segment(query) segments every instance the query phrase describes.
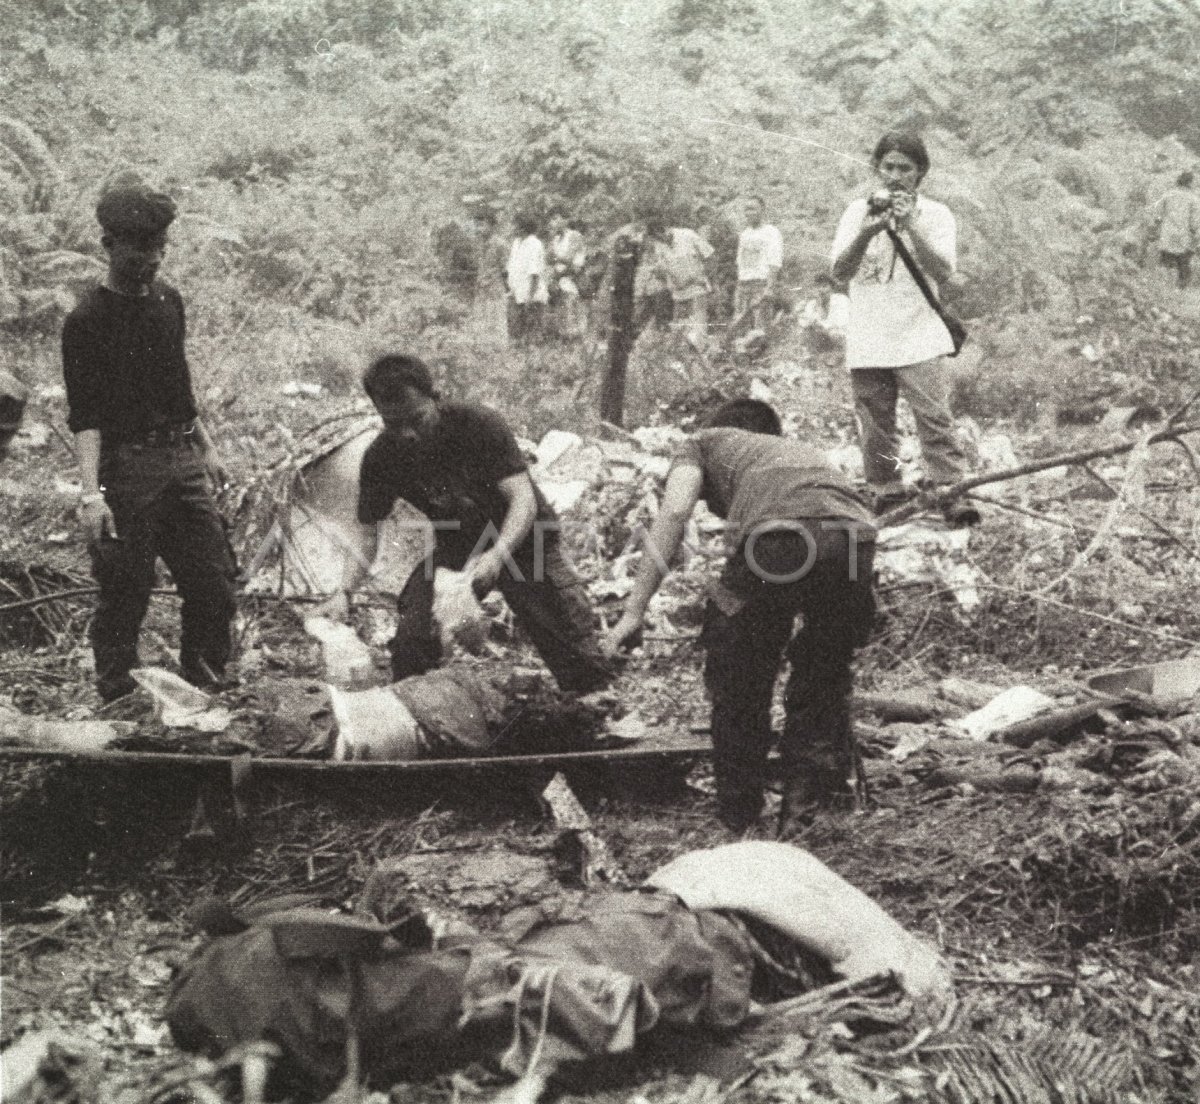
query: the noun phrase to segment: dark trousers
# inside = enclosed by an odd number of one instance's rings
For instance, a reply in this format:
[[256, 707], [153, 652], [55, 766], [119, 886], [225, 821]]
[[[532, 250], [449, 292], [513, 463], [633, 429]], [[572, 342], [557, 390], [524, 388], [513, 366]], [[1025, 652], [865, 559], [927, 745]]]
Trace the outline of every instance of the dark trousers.
[[139, 664], [138, 638], [155, 580], [155, 563], [160, 556], [169, 569], [182, 600], [180, 662], [184, 677], [200, 686], [223, 673], [231, 651], [230, 626], [236, 610], [234, 580], [236, 569], [224, 528], [208, 486], [208, 479], [198, 446], [188, 440], [178, 445], [145, 446], [124, 444], [102, 449], [100, 476], [115, 521], [117, 540], [106, 537], [88, 547], [93, 571], [100, 593], [90, 632], [99, 692], [108, 701], [136, 688], [128, 672]]
[[[805, 521], [805, 532], [774, 532], [762, 535], [748, 551], [745, 545], [726, 563], [717, 591], [706, 608], [703, 639], [706, 648], [705, 681], [712, 700], [712, 734], [717, 795], [722, 816], [731, 823], [749, 823], [761, 812], [768, 750], [772, 741], [770, 715], [774, 685], [784, 656], [791, 666], [785, 689], [785, 721], [780, 748], [785, 784], [804, 776], [832, 792], [845, 791], [855, 764], [850, 712], [853, 653], [869, 640], [875, 609], [871, 586], [874, 543], [854, 540], [838, 519]], [[802, 628], [793, 634], [797, 614], [803, 617]]]
[[507, 300], [507, 325], [509, 337], [518, 342], [529, 342], [544, 335], [546, 328], [545, 324], [547, 307], [546, 303], [534, 302], [519, 304], [510, 296]]
[[1192, 252], [1177, 252], [1160, 251], [1160, 263], [1165, 267], [1173, 269], [1176, 273], [1178, 287], [1183, 288], [1189, 286], [1190, 280]]
[[[528, 635], [562, 690], [586, 692], [608, 684], [613, 672], [611, 663], [601, 654], [593, 612], [582, 581], [564, 557], [556, 538], [543, 541], [541, 557], [536, 556], [532, 539], [512, 557], [517, 573], [505, 566], [496, 584], [515, 615], [518, 626]], [[442, 657], [442, 648], [432, 616], [434, 574], [438, 565], [461, 570], [467, 558], [467, 552], [438, 548], [431, 559], [422, 562], [411, 574], [398, 600], [399, 624], [391, 644], [392, 676], [395, 681], [436, 668]]]
[[635, 335], [639, 334], [651, 323], [662, 329], [667, 329], [673, 320], [675, 313], [675, 305], [669, 290], [663, 290], [635, 299], [634, 312], [633, 331]]

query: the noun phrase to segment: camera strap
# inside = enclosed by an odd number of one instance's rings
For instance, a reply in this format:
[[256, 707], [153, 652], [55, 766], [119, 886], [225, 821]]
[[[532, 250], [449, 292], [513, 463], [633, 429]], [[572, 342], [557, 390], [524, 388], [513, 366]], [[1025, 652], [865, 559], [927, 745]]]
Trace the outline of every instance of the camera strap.
[[904, 263], [913, 279], [925, 297], [930, 306], [940, 317], [944, 312], [940, 301], [933, 291], [925, 275], [915, 261], [899, 234], [889, 226], [885, 229], [892, 242], [896, 254]]
[[946, 327], [954, 343], [956, 355], [966, 338], [966, 330], [961, 321], [948, 312], [932, 289], [925, 275], [915, 261], [899, 234], [890, 225], [886, 231], [892, 242], [896, 254], [903, 262], [931, 308]]

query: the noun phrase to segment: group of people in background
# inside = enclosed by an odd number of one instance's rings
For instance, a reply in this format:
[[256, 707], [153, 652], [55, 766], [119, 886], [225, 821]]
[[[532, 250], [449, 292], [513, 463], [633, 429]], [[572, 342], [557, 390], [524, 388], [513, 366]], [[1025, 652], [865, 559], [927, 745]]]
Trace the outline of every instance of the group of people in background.
[[564, 211], [552, 211], [543, 229], [531, 214], [519, 214], [514, 221], [514, 234], [504, 267], [508, 307], [507, 322], [509, 336], [518, 341], [553, 335], [567, 339], [579, 339], [587, 328], [587, 304], [595, 290], [589, 267], [590, 253], [585, 235], [586, 224], [577, 219], [568, 219]]
[[[766, 335], [779, 300], [779, 276], [783, 262], [783, 240], [778, 229], [766, 221], [766, 201], [760, 196], [749, 196], [744, 205], [745, 224], [740, 233], [723, 213], [708, 205], [698, 207], [694, 219], [674, 221], [661, 211], [646, 215], [636, 226], [640, 252], [635, 288], [637, 332], [650, 328], [673, 334], [668, 354], [709, 364], [715, 322], [723, 327], [726, 342], [751, 329]], [[516, 342], [553, 338], [577, 340], [605, 320], [592, 317], [591, 305], [599, 291], [612, 250], [612, 241], [589, 240], [587, 224], [554, 208], [544, 220], [523, 212], [514, 217], [512, 238], [503, 246], [488, 250], [500, 267], [507, 307], [507, 333]], [[494, 233], [490, 219], [485, 232]]]

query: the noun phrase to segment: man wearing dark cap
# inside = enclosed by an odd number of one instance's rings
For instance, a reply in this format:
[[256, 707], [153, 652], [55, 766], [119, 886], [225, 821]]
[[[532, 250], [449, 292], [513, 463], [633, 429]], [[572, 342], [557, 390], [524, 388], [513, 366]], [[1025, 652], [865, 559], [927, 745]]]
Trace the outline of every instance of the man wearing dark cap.
[[185, 350], [185, 314], [179, 291], [156, 278], [176, 209], [170, 198], [127, 172], [109, 182], [95, 208], [110, 266], [104, 283], [88, 291], [63, 323], [62, 349], [70, 428], [75, 436], [82, 486], [80, 514], [100, 595], [91, 630], [98, 691], [109, 702], [136, 688], [129, 671], [138, 665], [138, 633], [147, 609], [159, 556], [167, 564], [182, 600], [180, 665], [185, 679], [210, 690], [220, 684], [231, 649], [230, 625], [236, 609], [233, 581], [236, 570], [210, 484], [224, 481], [220, 465], [197, 412]]

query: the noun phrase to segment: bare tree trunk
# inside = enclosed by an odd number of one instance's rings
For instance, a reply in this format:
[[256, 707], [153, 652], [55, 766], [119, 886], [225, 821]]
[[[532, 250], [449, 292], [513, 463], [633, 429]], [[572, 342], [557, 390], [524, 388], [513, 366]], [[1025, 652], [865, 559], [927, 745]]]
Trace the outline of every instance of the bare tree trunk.
[[636, 337], [634, 313], [634, 279], [640, 252], [640, 244], [631, 237], [620, 233], [615, 240], [612, 259], [612, 291], [608, 335], [608, 360], [600, 390], [599, 412], [602, 419], [618, 426], [623, 425], [628, 360]]

